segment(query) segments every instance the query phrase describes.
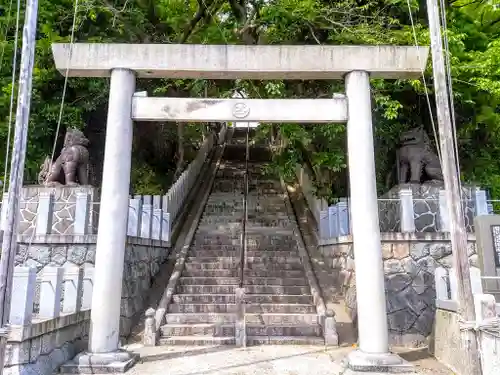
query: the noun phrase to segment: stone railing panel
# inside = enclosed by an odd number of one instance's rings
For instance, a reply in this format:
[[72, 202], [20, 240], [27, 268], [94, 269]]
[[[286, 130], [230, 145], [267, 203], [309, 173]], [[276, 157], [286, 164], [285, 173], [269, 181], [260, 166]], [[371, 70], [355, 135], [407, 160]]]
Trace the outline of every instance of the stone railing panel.
[[[91, 307], [91, 291], [92, 280], [89, 280], [93, 276], [92, 272], [87, 271], [86, 277], [89, 282], [84, 283], [84, 272], [82, 268], [78, 267], [70, 267], [66, 268], [49, 266], [40, 271], [37, 278], [37, 269], [34, 267], [15, 267], [14, 272], [13, 290], [9, 322], [13, 325], [20, 325], [25, 326], [31, 324], [34, 318], [38, 320], [58, 318], [61, 314], [67, 314], [76, 313], [82, 310], [82, 305], [85, 305], [87, 309]], [[35, 297], [39, 293], [38, 311], [35, 313]], [[84, 304], [82, 302], [82, 295], [85, 295], [87, 299]]]
[[[438, 184], [408, 184], [395, 187], [387, 194], [378, 200], [380, 227], [380, 232], [400, 232], [404, 233], [427, 232], [449, 232], [448, 206], [443, 186]], [[340, 199], [340, 203], [319, 209], [319, 200], [315, 198], [310, 175], [301, 167], [297, 165], [296, 174], [305, 199], [316, 221], [319, 238], [324, 241], [351, 234], [349, 206], [347, 198]], [[466, 231], [470, 233], [474, 233], [474, 216], [490, 214], [485, 191], [473, 186], [464, 186], [462, 203], [464, 212]]]
[[[450, 311], [457, 311], [458, 285], [456, 275], [456, 270], [452, 268], [437, 267], [434, 272], [435, 279], [436, 299], [436, 307], [442, 309]], [[470, 273], [471, 285], [473, 294], [482, 294], [483, 290], [480, 269], [476, 267], [470, 267]]]

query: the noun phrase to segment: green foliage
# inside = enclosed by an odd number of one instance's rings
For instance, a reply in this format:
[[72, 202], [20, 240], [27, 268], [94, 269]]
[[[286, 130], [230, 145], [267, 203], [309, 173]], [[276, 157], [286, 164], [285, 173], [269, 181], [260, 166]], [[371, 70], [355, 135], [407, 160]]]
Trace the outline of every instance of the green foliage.
[[[80, 0], [75, 25], [75, 41], [141, 43], [282, 44], [382, 44], [413, 45], [416, 39], [420, 45], [429, 45], [429, 41], [424, 0], [410, 0], [414, 30], [411, 23], [407, 0], [343, 0], [332, 2], [321, 0], [136, 0]], [[463, 180], [478, 182], [491, 189], [494, 196], [500, 197], [500, 10], [489, 1], [477, 0], [458, 0], [448, 5], [448, 37], [452, 70], [455, 110]], [[50, 47], [52, 42], [68, 42], [71, 34], [74, 0], [40, 0], [38, 30], [26, 172], [27, 179], [33, 180], [44, 157], [52, 152], [59, 115], [64, 78], [54, 67]], [[333, 124], [305, 126], [298, 124], [284, 124], [280, 127], [263, 124], [257, 137], [274, 137], [276, 142], [272, 170], [292, 179], [296, 163], [308, 163], [316, 173], [317, 194], [331, 201], [348, 193], [345, 125]], [[385, 190], [385, 181], [394, 160], [394, 151], [400, 132], [422, 124], [433, 139], [432, 120], [427, 98], [434, 109], [431, 68], [429, 61], [424, 80], [372, 81], [376, 146], [377, 183], [381, 192]], [[160, 132], [151, 127], [142, 131], [138, 123], [136, 136], [139, 140], [134, 150], [132, 179], [134, 193], [152, 193], [166, 190], [172, 179], [182, 148], [186, 163], [193, 157], [202, 140], [204, 125], [186, 124], [181, 138], [175, 124], [169, 124]], [[326, 98], [344, 90], [342, 81], [269, 81], [143, 80], [138, 83], [138, 89], [148, 91], [152, 95], [210, 97], [230, 97], [236, 88], [255, 98]], [[59, 137], [63, 136], [66, 127], [72, 126], [87, 129], [92, 115], [104, 116], [109, 82], [105, 79], [81, 79], [69, 78]], [[15, 13], [7, 15], [8, 1], [0, 5], [0, 47], [3, 52], [0, 68], [0, 142], [5, 146], [7, 138], [11, 87]], [[3, 173], [6, 148], [0, 147], [0, 173]]]

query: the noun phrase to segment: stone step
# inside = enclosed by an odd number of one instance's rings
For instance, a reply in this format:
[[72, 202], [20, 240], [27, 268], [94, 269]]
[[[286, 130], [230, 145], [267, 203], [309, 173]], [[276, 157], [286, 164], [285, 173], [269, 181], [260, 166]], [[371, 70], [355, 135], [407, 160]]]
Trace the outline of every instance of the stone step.
[[269, 304], [247, 304], [245, 312], [248, 313], [272, 313], [295, 314], [313, 314], [317, 312], [315, 306], [308, 304], [292, 304], [286, 303], [280, 304], [273, 303]]
[[203, 244], [197, 245], [195, 244], [191, 245], [190, 249], [190, 253], [196, 253], [196, 252], [204, 250], [209, 251], [239, 251], [241, 248], [240, 240], [239, 239], [237, 244], [228, 244], [224, 245], [212, 244]]
[[159, 342], [162, 345], [172, 345], [195, 346], [220, 345], [236, 345], [235, 337], [224, 337], [202, 336], [171, 336], [167, 338], [160, 337]]
[[[313, 305], [313, 299], [311, 295], [281, 295], [259, 294], [248, 294], [245, 298], [248, 303], [253, 304], [308, 304]], [[235, 293], [227, 294], [175, 294], [173, 297], [173, 302], [180, 304], [198, 303], [217, 304], [235, 304]]]
[[232, 270], [239, 269], [239, 264], [235, 262], [216, 262], [202, 263], [196, 262], [196, 258], [188, 258], [185, 264], [185, 268], [183, 272], [191, 272], [189, 273], [196, 272], [216, 271], [225, 270]]
[[[247, 251], [261, 252], [272, 253], [272, 254], [277, 253], [277, 255], [285, 256], [289, 254], [283, 253], [279, 253], [280, 251], [286, 252], [288, 253], [292, 252], [298, 255], [297, 245], [295, 241], [293, 244], [285, 245], [276, 245], [274, 246], [257, 244], [253, 241], [247, 237]], [[203, 251], [225, 251], [223, 252], [240, 251], [241, 249], [241, 240], [239, 240], [237, 244], [226, 245], [210, 244], [193, 244], [190, 249], [190, 253], [198, 252]]]
[[[245, 276], [249, 278], [258, 277], [287, 278], [303, 278], [305, 275], [304, 271], [300, 270], [270, 270], [263, 268], [259, 269], [249, 269], [245, 270]], [[240, 271], [239, 267], [230, 269], [226, 268], [208, 270], [204, 269], [185, 269], [182, 274], [183, 277], [240, 277]]]
[[212, 278], [223, 277], [223, 278], [228, 277], [239, 277], [239, 268], [232, 269], [228, 269], [210, 270], [187, 270], [185, 269], [182, 273], [182, 277], [208, 277]]
[[269, 326], [276, 325], [320, 325], [320, 320], [317, 314], [308, 314], [300, 313], [296, 314], [276, 313], [247, 313], [245, 316], [246, 323], [250, 325], [265, 325]]
[[239, 258], [241, 253], [241, 249], [227, 250], [206, 250], [197, 248], [195, 249], [190, 249], [189, 254], [189, 258], [208, 258], [229, 257], [237, 257]]
[[[313, 314], [317, 312], [314, 306], [307, 304], [246, 304], [246, 313], [250, 314], [267, 313], [296, 314]], [[178, 304], [174, 303], [169, 306], [169, 313], [237, 313], [237, 304], [224, 304], [219, 303], [215, 304], [199, 303]]]
[[248, 336], [312, 336], [316, 336], [321, 337], [322, 333], [322, 329], [319, 324], [299, 325], [273, 325], [251, 324], [246, 325], [246, 332]]
[[324, 338], [320, 337], [310, 336], [247, 336], [247, 345], [251, 346], [262, 345], [324, 345]]
[[[278, 264], [283, 263], [301, 263], [301, 259], [299, 256], [298, 252], [269, 252], [247, 251], [246, 256], [247, 262], [261, 261], [264, 263], [274, 263]], [[189, 259], [205, 259], [210, 258], [214, 259], [225, 258], [229, 258], [229, 257], [240, 260], [240, 250], [231, 252], [227, 251], [211, 250], [202, 251], [198, 250], [195, 252], [191, 251], [189, 255]]]
[[165, 316], [166, 324], [199, 324], [216, 323], [221, 324], [234, 323], [236, 320], [236, 314], [232, 313], [167, 313]]
[[240, 243], [240, 234], [236, 233], [235, 235], [227, 235], [227, 234], [223, 236], [219, 234], [212, 234], [214, 233], [199, 231], [201, 232], [197, 232], [191, 246], [194, 247], [201, 245], [209, 245], [213, 246], [218, 245], [218, 246], [223, 245], [230, 245], [235, 246]]
[[189, 304], [170, 304], [168, 313], [236, 313], [237, 309], [236, 304], [217, 304], [195, 303]]
[[250, 278], [245, 278], [245, 285], [271, 285], [292, 286], [308, 286], [308, 283], [305, 277], [295, 278], [285, 278], [263, 277], [254, 277]]
[[[311, 292], [309, 286], [303, 286], [263, 285], [252, 285], [245, 287], [245, 290], [248, 295], [254, 294], [287, 295], [305, 295], [309, 296]], [[219, 285], [215, 284], [211, 285], [199, 285], [189, 284], [181, 285], [176, 286], [176, 294], [234, 294], [237, 285]]]
[[235, 325], [233, 324], [224, 325], [224, 324], [200, 324], [168, 324], [164, 325], [160, 328], [161, 334], [165, 339], [171, 336], [201, 336], [224, 337], [229, 337], [234, 336], [235, 332]]
[[[259, 285], [278, 286], [307, 286], [308, 282], [304, 277], [300, 278], [284, 278], [262, 277], [254, 277], [245, 279], [245, 284], [249, 286]], [[181, 275], [178, 282], [182, 285], [235, 285], [239, 283], [240, 279], [239, 277], [186, 277]]]
[[183, 277], [182, 275], [179, 279], [179, 284], [182, 285], [235, 285], [239, 284], [239, 277]]
[[[185, 269], [194, 270], [205, 270], [228, 269], [238, 268], [240, 267], [239, 263], [240, 259], [235, 257], [230, 258], [229, 260], [225, 258], [202, 258], [207, 261], [200, 261], [200, 258], [194, 257], [187, 257], [185, 265]], [[246, 267], [250, 270], [267, 270], [271, 272], [288, 270], [295, 271], [304, 271], [303, 265], [299, 262], [295, 263], [286, 263], [280, 264], [257, 262], [248, 262]]]
[[[295, 267], [302, 267], [302, 260], [298, 257], [279, 257], [274, 255], [272, 256], [267, 256], [251, 257], [247, 256], [247, 263], [253, 269], [257, 268], [276, 267], [279, 265], [281, 266], [287, 264], [293, 265]], [[210, 257], [197, 255], [195, 256], [189, 256], [187, 259], [188, 262], [199, 263], [208, 263], [219, 262], [226, 263], [230, 262], [237, 263], [240, 261], [240, 254], [236, 255], [231, 256], [212, 256]]]

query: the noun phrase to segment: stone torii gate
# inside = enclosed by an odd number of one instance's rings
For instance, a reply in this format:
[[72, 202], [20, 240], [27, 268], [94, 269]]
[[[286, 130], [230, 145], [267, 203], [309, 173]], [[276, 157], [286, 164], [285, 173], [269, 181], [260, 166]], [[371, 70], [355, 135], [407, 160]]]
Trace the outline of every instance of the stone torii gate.
[[[120, 44], [54, 44], [52, 48], [57, 69], [70, 77], [111, 77], [105, 148], [100, 215], [103, 220], [99, 221], [91, 318], [91, 329], [88, 352], [78, 355], [74, 362], [82, 372], [93, 369], [94, 372], [124, 371], [134, 363], [134, 358], [128, 353], [119, 350], [120, 302], [124, 259], [131, 162], [133, 121], [214, 121], [305, 122], [319, 123], [347, 122], [348, 154], [352, 225], [356, 272], [359, 342], [359, 349], [349, 354], [348, 363], [353, 370], [377, 371], [405, 364], [401, 358], [389, 353], [384, 280], [376, 190], [370, 78], [397, 79], [420, 78], [428, 57], [428, 48], [399, 46], [275, 46]], [[202, 99], [158, 98], [135, 95], [136, 78], [233, 79], [265, 79], [326, 80], [345, 79], [346, 93], [337, 95], [330, 99], [265, 100], [261, 99]]]

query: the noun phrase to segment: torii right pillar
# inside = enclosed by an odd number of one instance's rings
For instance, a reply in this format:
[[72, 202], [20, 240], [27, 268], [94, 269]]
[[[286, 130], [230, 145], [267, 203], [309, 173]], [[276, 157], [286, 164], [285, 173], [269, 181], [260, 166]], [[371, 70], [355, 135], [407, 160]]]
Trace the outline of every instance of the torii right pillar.
[[346, 94], [348, 102], [348, 119], [347, 128], [351, 218], [355, 264], [359, 349], [350, 353], [347, 359], [348, 366], [351, 370], [367, 372], [402, 372], [411, 370], [412, 366], [397, 355], [389, 352], [384, 272], [381, 244], [376, 185], [370, 81], [369, 73], [364, 71], [351, 71], [345, 77]]

